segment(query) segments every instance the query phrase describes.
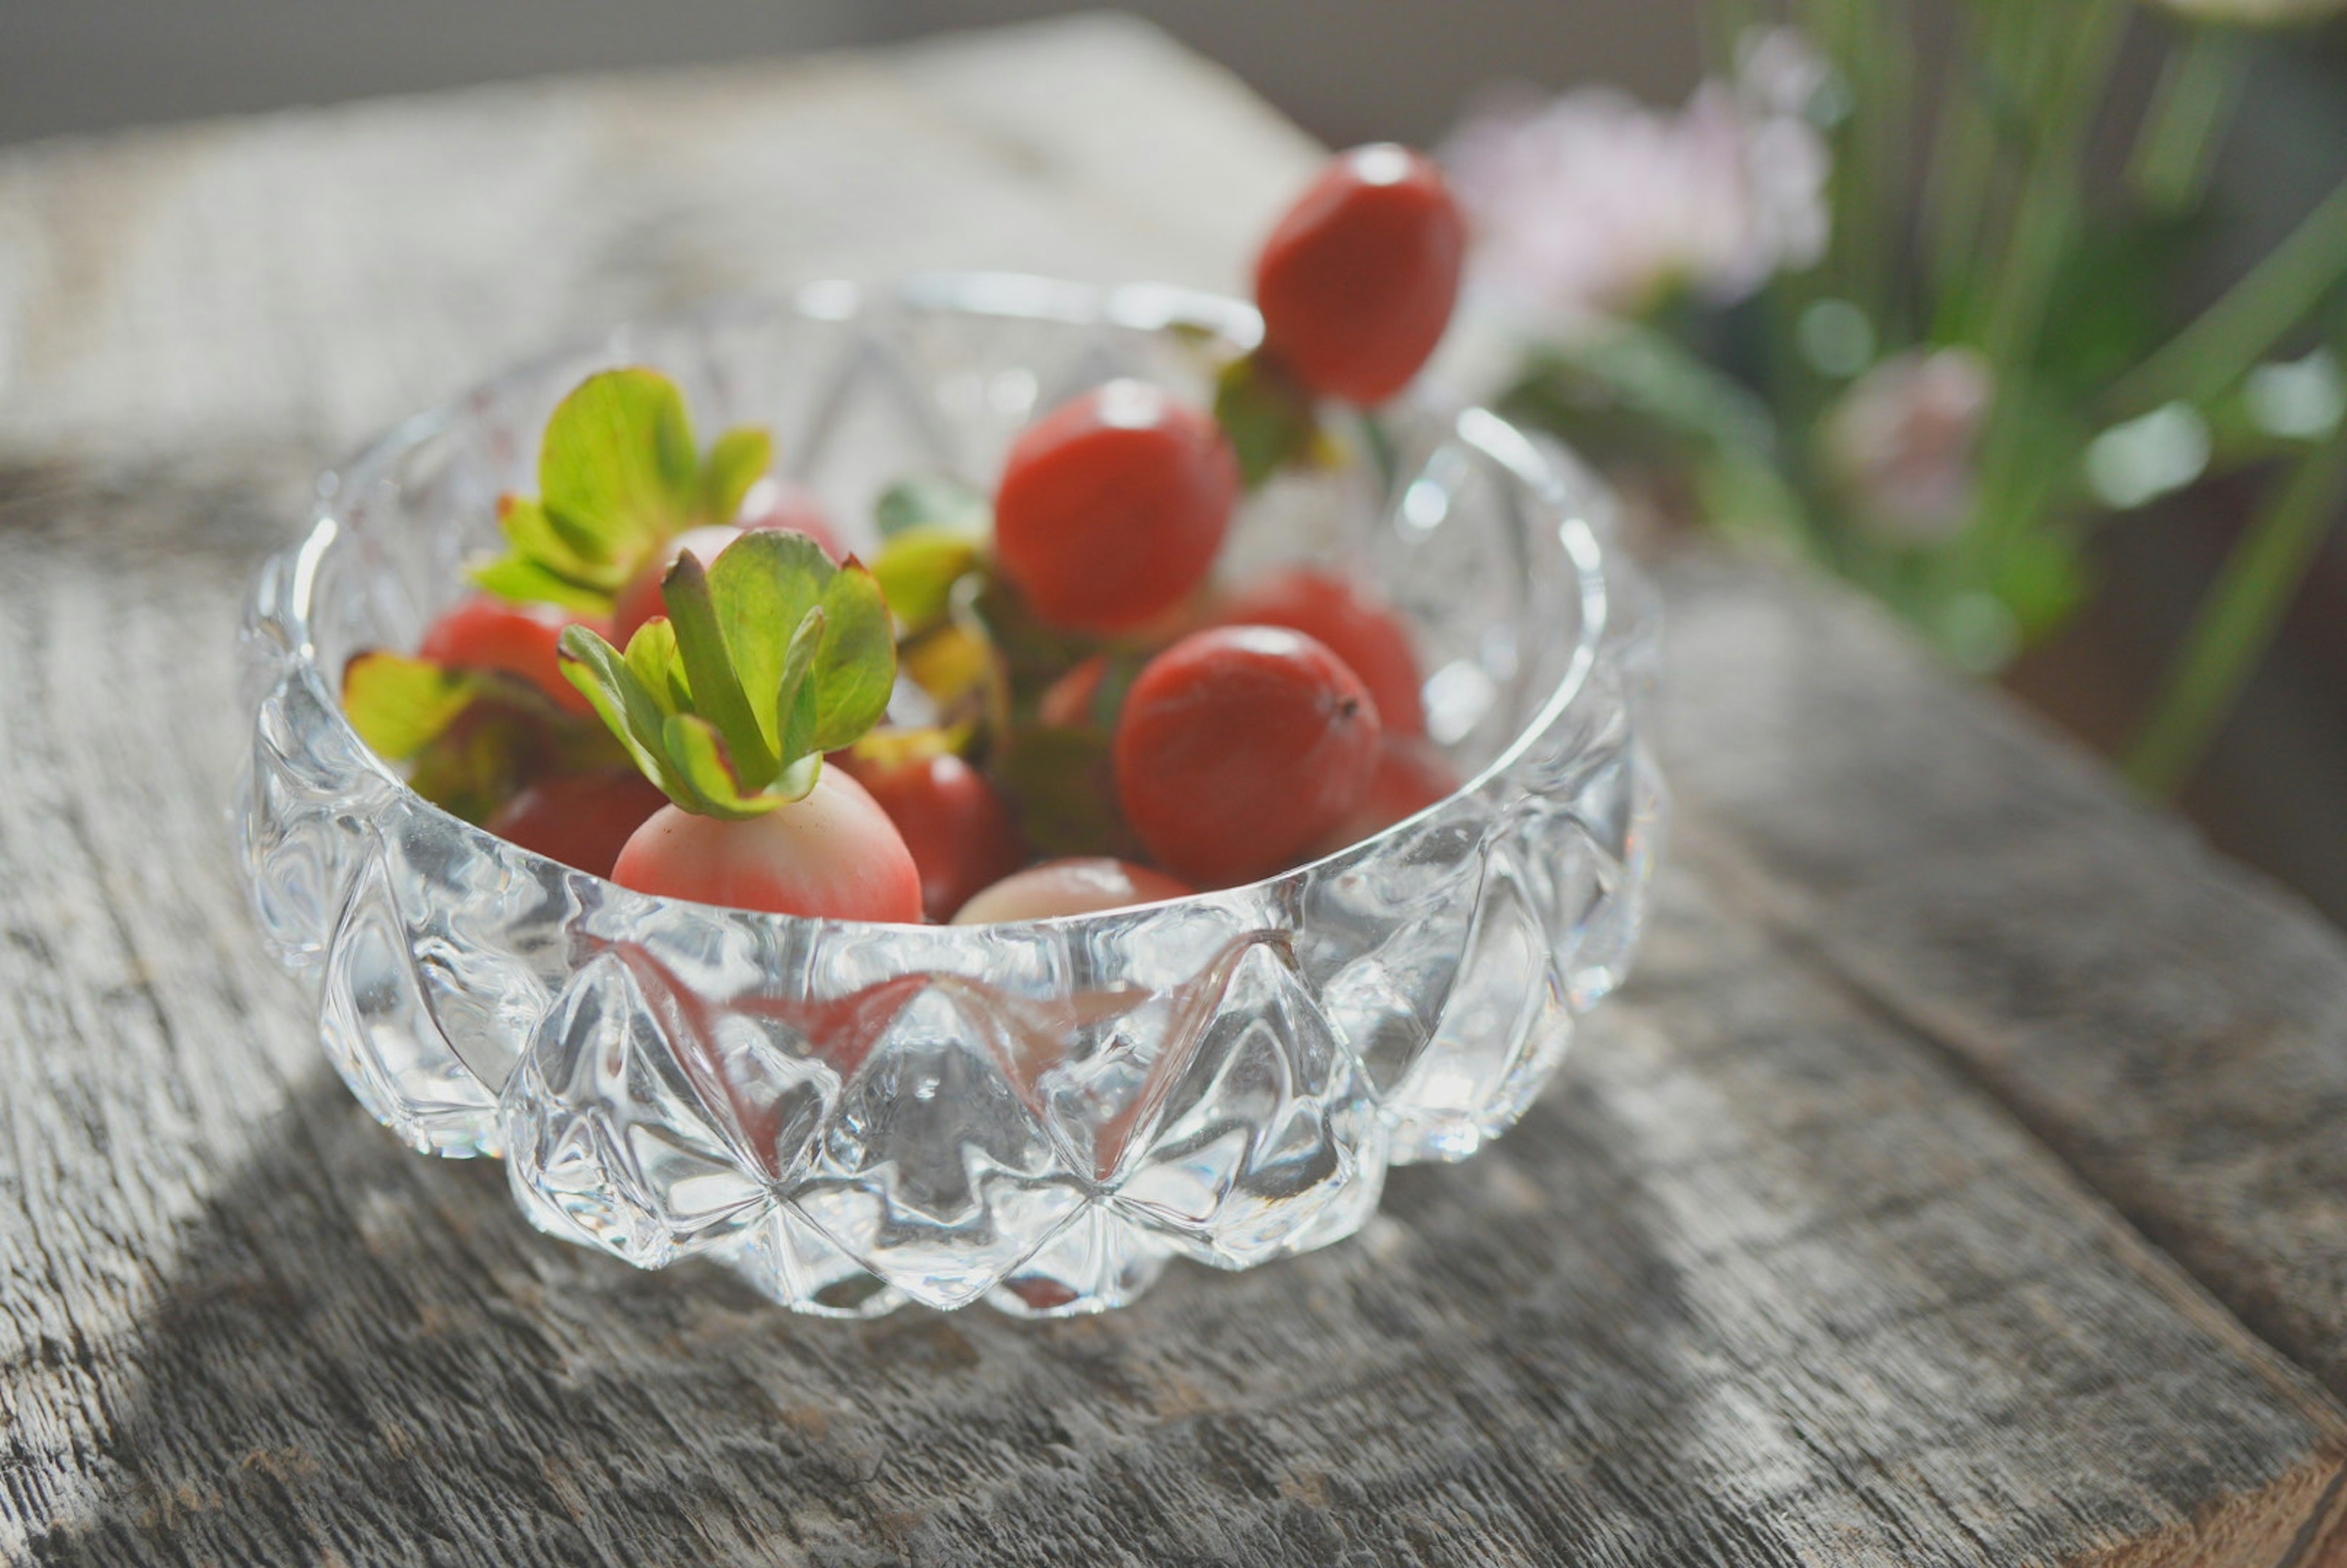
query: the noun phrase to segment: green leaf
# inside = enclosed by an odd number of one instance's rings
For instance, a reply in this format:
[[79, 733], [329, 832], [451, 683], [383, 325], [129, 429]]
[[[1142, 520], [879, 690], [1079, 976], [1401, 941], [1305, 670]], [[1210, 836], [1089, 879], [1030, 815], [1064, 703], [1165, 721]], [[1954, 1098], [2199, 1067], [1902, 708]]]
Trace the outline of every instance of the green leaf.
[[1063, 672], [1100, 648], [1099, 641], [1051, 627], [1039, 619], [1017, 590], [999, 576], [989, 576], [978, 595], [972, 610], [995, 650], [1002, 656], [1016, 699], [1030, 702]]
[[344, 706], [355, 727], [380, 755], [405, 765], [408, 784], [419, 794], [466, 821], [484, 822], [529, 783], [551, 772], [587, 772], [620, 764], [624, 751], [600, 725], [559, 709], [543, 692], [526, 680], [499, 671], [450, 670], [428, 661], [371, 651], [355, 657], [345, 669]]
[[379, 755], [394, 763], [410, 760], [446, 732], [473, 702], [482, 688], [479, 679], [470, 672], [450, 670], [430, 661], [382, 651], [368, 651], [354, 657], [345, 668], [343, 698], [345, 713], [363, 740]]
[[583, 536], [576, 526], [560, 526], [540, 503], [522, 497], [507, 496], [500, 502], [499, 525], [516, 556], [533, 562], [552, 574], [572, 582], [591, 582], [604, 565], [592, 539]]
[[1238, 458], [1242, 477], [1249, 489], [1260, 486], [1286, 463], [1305, 461], [1313, 452], [1319, 436], [1319, 425], [1311, 395], [1270, 360], [1259, 353], [1242, 356], [1226, 365], [1218, 379], [1214, 411]]
[[679, 802], [690, 810], [723, 820], [742, 820], [759, 815], [787, 803], [780, 797], [763, 794], [754, 789], [746, 790], [727, 759], [718, 730], [704, 719], [691, 713], [670, 715], [663, 726], [663, 747], [671, 763], [688, 783], [695, 799]]
[[710, 571], [710, 589], [725, 641], [751, 712], [759, 724], [764, 743], [779, 764], [787, 760], [780, 701], [783, 671], [791, 638], [836, 567], [820, 547], [804, 536], [786, 530], [760, 530], [743, 536], [721, 553]]
[[1146, 853], [1118, 809], [1109, 732], [1089, 727], [1038, 727], [1014, 732], [996, 757], [992, 771], [1012, 806], [1027, 841], [1044, 856], [1106, 856], [1137, 859]]
[[548, 716], [528, 706], [484, 696], [415, 757], [407, 774], [410, 787], [452, 814], [475, 824], [485, 822], [526, 785], [554, 765], [559, 755]]
[[900, 671], [938, 703], [949, 708], [1001, 678], [1001, 665], [982, 625], [970, 617], [956, 617], [905, 640], [897, 651]]
[[827, 752], [851, 744], [885, 716], [896, 679], [895, 634], [887, 604], [873, 575], [852, 559], [837, 570], [824, 589], [821, 604], [824, 614], [821, 640], [806, 686], [815, 693], [816, 713], [811, 745], [815, 751]]
[[699, 517], [711, 522], [731, 522], [738, 518], [749, 491], [771, 468], [774, 448], [771, 436], [761, 427], [744, 426], [727, 430], [712, 445], [701, 472]]
[[816, 751], [812, 740], [817, 723], [817, 706], [807, 679], [814, 666], [827, 618], [820, 604], [809, 608], [801, 619], [787, 645], [776, 694], [771, 706], [783, 740], [778, 750], [795, 758]]
[[947, 755], [966, 755], [977, 735], [976, 726], [969, 722], [956, 724], [898, 728], [880, 727], [870, 732], [851, 747], [855, 759], [885, 773]]
[[472, 569], [467, 575], [474, 584], [487, 592], [514, 603], [546, 603], [591, 613], [609, 613], [614, 600], [611, 591], [586, 586], [563, 577], [537, 561], [509, 554]]
[[772, 780], [781, 764], [766, 736], [766, 729], [745, 691], [737, 659], [757, 654], [759, 665], [774, 640], [768, 628], [754, 628], [739, 654], [729, 643], [712, 594], [707, 570], [692, 553], [682, 554], [663, 581], [662, 589], [695, 713], [714, 724], [731, 753], [733, 770], [745, 789], [755, 791]]
[[[690, 781], [669, 758], [664, 727], [671, 712], [653, 693], [652, 688], [610, 642], [586, 627], [574, 626], [565, 629], [559, 643], [563, 671], [587, 698], [648, 779], [680, 804], [694, 810]], [[644, 640], [641, 631], [630, 643], [630, 652]]]
[[585, 553], [607, 561], [638, 559], [699, 519], [698, 453], [682, 395], [670, 379], [646, 368], [630, 367], [592, 374], [558, 405], [546, 429], [539, 463], [540, 499], [545, 510]]
[[619, 591], [679, 533], [698, 524], [731, 522], [773, 458], [772, 438], [763, 430], [745, 426], [726, 432], [702, 458], [682, 394], [666, 376], [633, 366], [590, 375], [556, 407], [540, 443], [538, 498], [507, 497], [500, 510], [506, 553], [471, 574], [478, 585], [510, 600], [550, 602], [590, 611], [609, 612]]
[[958, 480], [944, 477], [922, 477], [899, 481], [885, 490], [875, 504], [876, 526], [885, 540], [917, 530], [939, 530], [972, 541], [983, 540], [992, 530], [991, 501], [984, 493]]
[[565, 670], [649, 777], [685, 809], [729, 819], [754, 815], [804, 796], [819, 776], [821, 753], [852, 743], [884, 715], [896, 681], [894, 630], [887, 604], [870, 573], [853, 561], [841, 569], [806, 538], [787, 532], [753, 532], [729, 548], [711, 569], [682, 556], [662, 584], [670, 615], [645, 622], [623, 655], [585, 628], [569, 628], [563, 638]]
[[802, 756], [787, 766], [765, 793], [767, 797], [786, 804], [803, 799], [812, 792], [819, 779], [825, 762], [824, 753], [817, 752]]
[[925, 630], [943, 620], [948, 611], [955, 585], [980, 567], [983, 558], [979, 543], [965, 534], [937, 525], [926, 525], [896, 533], [886, 541], [871, 569], [890, 609], [909, 632]]
[[692, 704], [690, 686], [676, 642], [672, 624], [664, 617], [653, 617], [636, 630], [625, 651], [626, 662], [664, 713], [690, 711]]

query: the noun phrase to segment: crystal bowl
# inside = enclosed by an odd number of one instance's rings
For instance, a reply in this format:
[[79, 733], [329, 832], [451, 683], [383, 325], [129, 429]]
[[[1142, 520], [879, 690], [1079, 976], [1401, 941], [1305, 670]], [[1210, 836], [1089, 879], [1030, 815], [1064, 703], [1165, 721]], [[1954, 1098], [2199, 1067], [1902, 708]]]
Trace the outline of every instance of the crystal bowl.
[[1263, 882], [1122, 912], [971, 928], [825, 922], [650, 897], [522, 850], [425, 802], [360, 741], [338, 706], [339, 671], [362, 648], [412, 647], [493, 534], [499, 493], [534, 489], [535, 433], [580, 376], [615, 362], [654, 364], [684, 386], [703, 431], [751, 420], [774, 430], [788, 477], [818, 492], [854, 545], [881, 487], [911, 471], [990, 481], [1011, 436], [1040, 409], [1111, 375], [1140, 374], [1204, 401], [1217, 363], [1260, 335], [1249, 306], [1183, 291], [984, 275], [920, 280], [881, 294], [838, 283], [639, 324], [518, 370], [405, 425], [322, 483], [312, 532], [258, 573], [243, 632], [251, 748], [238, 809], [241, 852], [263, 939], [314, 999], [323, 1046], [365, 1107], [423, 1152], [504, 1157], [516, 1200], [538, 1227], [649, 1268], [696, 1255], [726, 1263], [789, 1307], [846, 1317], [984, 1300], [1014, 1315], [1080, 1314], [1129, 1302], [1175, 1256], [1237, 1269], [1340, 1240], [1373, 1214], [1389, 1163], [1461, 1158], [1514, 1122], [1566, 1052], [1575, 1019], [1617, 983], [1639, 931], [1665, 803], [1642, 733], [1655, 625], [1645, 589], [1601, 542], [1605, 494], [1567, 456], [1481, 410], [1409, 401], [1368, 417], [1331, 409], [1336, 461], [1271, 483], [1242, 508], [1225, 560], [1239, 573], [1291, 559], [1337, 561], [1373, 579], [1416, 623], [1431, 731], [1469, 781], [1456, 794], [1367, 842]]

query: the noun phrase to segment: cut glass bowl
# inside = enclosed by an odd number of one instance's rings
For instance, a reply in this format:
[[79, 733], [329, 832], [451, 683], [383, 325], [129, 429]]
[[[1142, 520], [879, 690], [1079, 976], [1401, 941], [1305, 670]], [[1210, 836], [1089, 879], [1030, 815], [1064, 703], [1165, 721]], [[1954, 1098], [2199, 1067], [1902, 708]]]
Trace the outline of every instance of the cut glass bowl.
[[243, 861], [265, 941], [314, 998], [323, 1047], [366, 1108], [420, 1151], [504, 1157], [517, 1202], [540, 1228], [650, 1268], [697, 1255], [723, 1262], [792, 1308], [847, 1316], [983, 1300], [1016, 1315], [1087, 1313], [1132, 1300], [1174, 1256], [1237, 1269], [1340, 1240], [1371, 1216], [1389, 1163], [1462, 1158], [1513, 1122], [1566, 1052], [1575, 1020], [1619, 980], [1640, 929], [1665, 801], [1644, 734], [1655, 626], [1646, 589], [1601, 540], [1605, 495], [1575, 463], [1486, 412], [1421, 402], [1335, 419], [1335, 465], [1276, 480], [1245, 505], [1224, 559], [1234, 577], [1288, 559], [1333, 560], [1370, 578], [1415, 621], [1431, 731], [1471, 782], [1452, 797], [1366, 842], [1267, 881], [1122, 912], [981, 927], [884, 926], [747, 913], [641, 895], [525, 851], [427, 804], [361, 743], [337, 705], [340, 670], [357, 650], [413, 647], [494, 536], [498, 495], [534, 489], [535, 440], [555, 402], [594, 368], [649, 363], [684, 386], [703, 436], [735, 422], [771, 427], [787, 476], [818, 492], [852, 545], [868, 547], [872, 499], [896, 477], [944, 471], [989, 486], [1011, 436], [1040, 410], [1111, 375], [1140, 374], [1205, 401], [1217, 360], [1256, 341], [1260, 322], [1245, 304], [1175, 290], [961, 275], [873, 294], [839, 283], [646, 323], [527, 367], [402, 427], [321, 485], [313, 530], [259, 573], [244, 631], [252, 747], [238, 810]]

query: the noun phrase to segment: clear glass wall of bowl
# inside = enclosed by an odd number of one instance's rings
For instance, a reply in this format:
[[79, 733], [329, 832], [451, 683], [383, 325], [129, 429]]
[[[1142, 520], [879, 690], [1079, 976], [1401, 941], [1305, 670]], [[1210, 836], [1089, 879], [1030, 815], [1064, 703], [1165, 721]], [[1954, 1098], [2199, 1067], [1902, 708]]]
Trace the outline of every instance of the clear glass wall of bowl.
[[681, 381], [706, 435], [734, 422], [771, 426], [787, 475], [818, 492], [853, 546], [871, 545], [871, 500], [896, 477], [938, 471], [988, 484], [1014, 433], [1062, 397], [1116, 374], [1143, 375], [1204, 401], [1216, 357], [1254, 341], [1245, 306], [1163, 289], [1095, 290], [1023, 278], [934, 279], [878, 299], [841, 284], [641, 326], [524, 369], [405, 427], [324, 482], [314, 532], [260, 574], [244, 634], [253, 743], [238, 825], [263, 938], [314, 999], [323, 1047], [367, 1108], [421, 1151], [505, 1158], [516, 1200], [541, 1228], [646, 1267], [705, 1255], [799, 1310], [855, 1315], [981, 1300], [1020, 1314], [1085, 1312], [1128, 1302], [1174, 1257], [1242, 1268], [1341, 1239], [1373, 1214], [1390, 1163], [1462, 1158], [1513, 1123], [1568, 1050], [1575, 1020], [1619, 981], [1637, 937], [1665, 805], [1643, 736], [1655, 626], [1645, 588], [1603, 548], [1603, 495], [1571, 459], [1484, 413], [1419, 403], [1337, 422], [1339, 466], [1276, 480], [1244, 507], [1227, 558], [1234, 577], [1291, 559], [1337, 562], [1377, 581], [1419, 629], [1431, 731], [1472, 782], [1453, 798], [1353, 849], [1266, 882], [1122, 914], [974, 928], [826, 924], [645, 897], [519, 850], [425, 804], [356, 740], [334, 701], [343, 662], [365, 647], [411, 648], [493, 536], [497, 496], [534, 488], [535, 436], [556, 401], [593, 368], [646, 362]]

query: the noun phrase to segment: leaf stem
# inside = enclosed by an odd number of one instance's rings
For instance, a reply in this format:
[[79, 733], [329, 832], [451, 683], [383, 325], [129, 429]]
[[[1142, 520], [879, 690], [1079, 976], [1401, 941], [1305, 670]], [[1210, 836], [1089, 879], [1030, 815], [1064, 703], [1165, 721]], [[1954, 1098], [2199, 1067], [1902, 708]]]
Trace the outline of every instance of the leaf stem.
[[2347, 182], [2342, 182], [2271, 252], [2166, 345], [2123, 379], [2110, 395], [2110, 405], [2121, 418], [2178, 399], [2202, 403], [2220, 395], [2243, 375], [2347, 276]]
[[1976, 564], [1984, 579], [2005, 546], [2038, 520], [2024, 504], [2025, 450], [2033, 436], [2027, 382], [2055, 279], [2071, 245], [2081, 207], [2081, 170], [2085, 144], [2116, 54], [2127, 12], [2118, 0], [2086, 0], [2071, 35], [2057, 46], [2064, 56], [2051, 71], [2050, 102], [2038, 118], [1982, 343], [1995, 381], [1995, 394], [1981, 444], [1979, 497], [1973, 528]]
[[2231, 551], [2167, 676], [2151, 716], [2127, 754], [2124, 766], [2130, 780], [2147, 794], [2165, 799], [2192, 773], [2274, 639], [2282, 615], [2347, 497], [2347, 423], [2324, 446], [2303, 457], [2269, 509]]
[[2000, 31], [1995, 24], [2002, 13], [1967, 7], [1954, 24], [1959, 29], [1952, 63], [1945, 77], [1925, 190], [1924, 240], [1929, 248], [1930, 298], [1922, 316], [1936, 337], [1953, 339], [1971, 292], [1971, 266], [1981, 247], [2000, 143], [1990, 102]]
[[2200, 27], [2168, 55], [2130, 158], [2126, 179], [2139, 202], [2153, 215], [2172, 219], [2191, 212], [2202, 204], [2214, 157], [2237, 105], [2245, 77], [2249, 53], [2242, 37], [2230, 28]]
[[1913, 135], [1913, 16], [1906, 0], [1877, 0], [1852, 9], [1849, 52], [1864, 66], [1854, 84], [1855, 108], [1850, 128], [1851, 171], [1837, 238], [1848, 255], [1843, 276], [1847, 292], [1881, 331], [1889, 331], [1901, 313], [1892, 293], [1901, 245], [1900, 195], [1906, 190]]

